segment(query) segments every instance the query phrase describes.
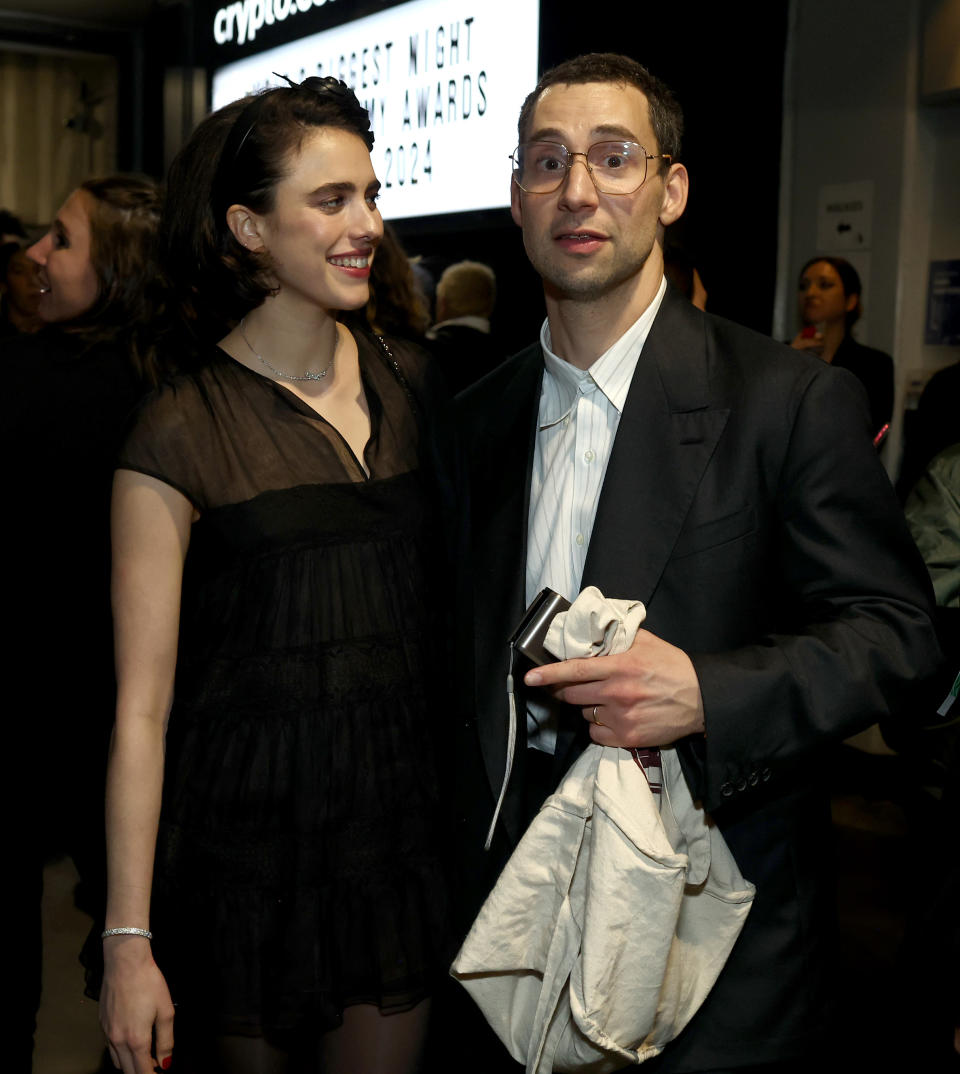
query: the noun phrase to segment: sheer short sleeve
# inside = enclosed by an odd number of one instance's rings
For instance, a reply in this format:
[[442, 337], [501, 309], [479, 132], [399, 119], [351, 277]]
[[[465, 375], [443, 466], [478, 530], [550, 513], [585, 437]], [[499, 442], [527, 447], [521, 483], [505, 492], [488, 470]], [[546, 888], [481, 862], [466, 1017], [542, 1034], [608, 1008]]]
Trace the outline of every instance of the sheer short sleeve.
[[141, 405], [119, 455], [117, 468], [132, 470], [160, 480], [179, 491], [198, 509], [205, 510], [209, 504], [203, 478], [197, 465], [198, 460], [204, 458], [202, 447], [204, 424], [209, 425], [209, 415], [204, 415], [207, 408], [196, 384], [187, 378], [161, 387], [147, 397]]
[[[249, 501], [265, 493], [297, 487], [367, 480], [367, 475], [336, 428], [287, 388], [245, 367], [217, 348], [197, 372], [176, 378], [146, 398], [120, 454], [118, 466], [151, 476], [178, 490], [201, 512]], [[417, 469], [424, 408], [431, 408], [424, 382], [429, 359], [415, 348], [401, 344], [389, 361], [371, 337], [360, 333], [357, 337], [359, 361], [371, 414], [371, 436], [365, 454], [372, 478], [384, 478]]]

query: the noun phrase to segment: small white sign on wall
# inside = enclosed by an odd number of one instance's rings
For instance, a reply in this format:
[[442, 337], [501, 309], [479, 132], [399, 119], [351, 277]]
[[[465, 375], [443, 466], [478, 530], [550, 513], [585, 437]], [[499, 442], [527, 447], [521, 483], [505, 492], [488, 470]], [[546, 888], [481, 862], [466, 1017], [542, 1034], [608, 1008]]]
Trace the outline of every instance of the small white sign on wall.
[[872, 179], [858, 182], [825, 185], [820, 188], [818, 201], [817, 252], [840, 252], [870, 249], [871, 243], [874, 185]]

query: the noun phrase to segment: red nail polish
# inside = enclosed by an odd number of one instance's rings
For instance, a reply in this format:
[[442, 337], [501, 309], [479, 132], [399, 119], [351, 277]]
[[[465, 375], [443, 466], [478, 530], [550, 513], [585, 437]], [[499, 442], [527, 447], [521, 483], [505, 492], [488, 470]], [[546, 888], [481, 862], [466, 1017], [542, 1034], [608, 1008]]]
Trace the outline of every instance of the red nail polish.
[[161, 1064], [162, 1070], [167, 1070], [170, 1068], [172, 1061], [172, 1056], [167, 1056], [162, 1060]]

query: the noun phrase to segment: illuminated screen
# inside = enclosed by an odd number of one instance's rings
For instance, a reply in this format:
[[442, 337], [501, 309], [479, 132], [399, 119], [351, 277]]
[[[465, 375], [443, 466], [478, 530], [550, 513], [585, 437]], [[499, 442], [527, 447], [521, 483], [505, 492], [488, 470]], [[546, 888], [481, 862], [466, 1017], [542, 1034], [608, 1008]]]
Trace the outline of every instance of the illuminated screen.
[[381, 211], [389, 219], [498, 208], [509, 205], [509, 155], [516, 143], [516, 124], [520, 105], [537, 81], [539, 0], [413, 0], [387, 10], [274, 48], [220, 68], [213, 77], [213, 105], [215, 109], [266, 85], [286, 85], [273, 71], [299, 81], [310, 75], [333, 75], [350, 84], [370, 113], [375, 137], [373, 164], [382, 184]]

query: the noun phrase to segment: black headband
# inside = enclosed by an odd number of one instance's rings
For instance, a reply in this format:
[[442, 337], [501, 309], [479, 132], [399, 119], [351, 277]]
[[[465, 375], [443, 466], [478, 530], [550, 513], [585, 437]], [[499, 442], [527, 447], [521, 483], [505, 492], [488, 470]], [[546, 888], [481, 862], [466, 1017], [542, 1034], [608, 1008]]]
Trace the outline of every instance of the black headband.
[[[223, 159], [235, 162], [255, 125], [263, 102], [273, 91], [287, 89], [287, 87], [275, 87], [257, 94], [236, 119], [225, 143]], [[273, 71], [275, 77], [284, 79], [293, 91], [305, 90], [344, 104], [359, 104], [353, 90], [343, 81], [331, 76], [309, 76], [298, 84], [287, 76]], [[232, 153], [227, 152], [231, 142], [236, 142]], [[238, 141], [234, 136], [237, 132], [243, 132]]]
[[297, 90], [304, 89], [323, 95], [328, 95], [347, 103], [351, 98], [356, 99], [354, 91], [343, 81], [332, 76], [309, 76], [300, 83], [295, 82], [287, 76], [273, 71], [274, 76], [285, 80], [291, 89]]
[[223, 178], [235, 165], [250, 134], [257, 124], [265, 100], [275, 93], [281, 91], [305, 91], [348, 107], [352, 104], [358, 111], [363, 110], [353, 90], [341, 80], [330, 76], [309, 76], [298, 84], [284, 74], [273, 72], [274, 76], [288, 82], [288, 87], [273, 87], [257, 93], [239, 113], [225, 140], [218, 164], [214, 187], [215, 197], [223, 183]]

